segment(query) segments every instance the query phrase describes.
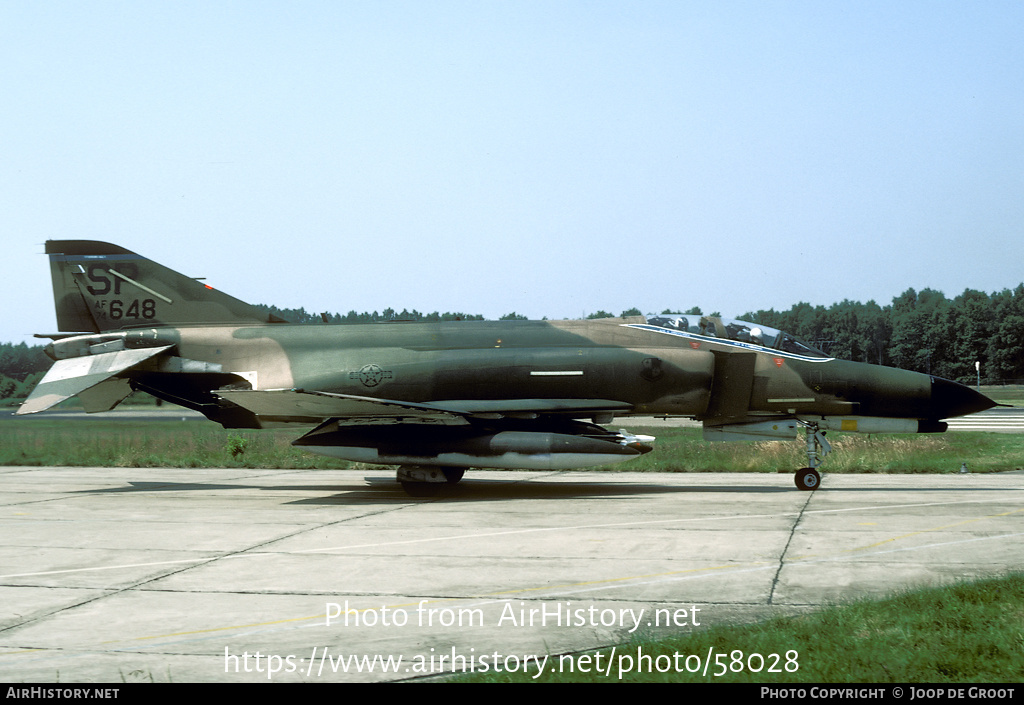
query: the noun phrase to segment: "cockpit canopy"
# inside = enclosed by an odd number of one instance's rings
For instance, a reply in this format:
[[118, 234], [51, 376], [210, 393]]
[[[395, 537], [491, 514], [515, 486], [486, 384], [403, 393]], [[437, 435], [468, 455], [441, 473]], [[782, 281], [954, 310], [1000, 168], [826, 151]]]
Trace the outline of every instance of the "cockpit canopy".
[[646, 316], [647, 324], [681, 332], [736, 341], [808, 357], [827, 358], [826, 354], [785, 332], [766, 326], [735, 319], [707, 316], [699, 314], [662, 314]]

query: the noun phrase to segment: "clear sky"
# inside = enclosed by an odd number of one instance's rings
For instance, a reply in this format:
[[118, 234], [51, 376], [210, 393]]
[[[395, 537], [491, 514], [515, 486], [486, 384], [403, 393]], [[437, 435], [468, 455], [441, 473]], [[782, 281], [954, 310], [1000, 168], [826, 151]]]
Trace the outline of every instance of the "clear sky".
[[1024, 282], [1024, 3], [1013, 1], [712, 2], [471, 0], [463, 2], [53, 1], [0, 3], [0, 210], [4, 247], [0, 342], [56, 330], [44, 240], [95, 239], [117, 243], [250, 302], [341, 312], [401, 308], [557, 318], [636, 307], [648, 312], [695, 306], [733, 316], [752, 309], [873, 299], [884, 305], [909, 287], [938, 289], [953, 297], [967, 288], [998, 291]]

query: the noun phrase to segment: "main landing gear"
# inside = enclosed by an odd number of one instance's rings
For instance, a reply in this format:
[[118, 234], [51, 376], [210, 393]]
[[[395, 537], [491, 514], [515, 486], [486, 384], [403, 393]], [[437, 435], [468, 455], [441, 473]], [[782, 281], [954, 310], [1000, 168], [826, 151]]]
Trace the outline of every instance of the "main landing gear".
[[426, 497], [435, 496], [445, 484], [456, 484], [462, 479], [465, 473], [465, 468], [453, 467], [443, 467], [408, 465], [404, 465], [397, 468], [396, 478], [406, 493], [414, 497]]
[[796, 486], [799, 490], [810, 491], [818, 489], [821, 479], [817, 468], [831, 450], [831, 446], [825, 438], [825, 434], [815, 423], [798, 420], [801, 425], [805, 427], [806, 439], [806, 450], [808, 461], [808, 466], [797, 471], [794, 478]]

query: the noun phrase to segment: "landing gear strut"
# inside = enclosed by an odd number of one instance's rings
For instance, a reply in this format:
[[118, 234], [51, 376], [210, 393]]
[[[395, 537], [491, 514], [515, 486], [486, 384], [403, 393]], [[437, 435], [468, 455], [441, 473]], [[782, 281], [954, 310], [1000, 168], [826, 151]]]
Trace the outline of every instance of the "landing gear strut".
[[797, 488], [804, 491], [813, 491], [819, 487], [821, 478], [817, 468], [831, 450], [831, 446], [825, 438], [825, 433], [819, 430], [819, 426], [815, 423], [798, 420], [801, 425], [805, 427], [806, 437], [806, 450], [808, 461], [808, 466], [797, 471], [794, 480]]

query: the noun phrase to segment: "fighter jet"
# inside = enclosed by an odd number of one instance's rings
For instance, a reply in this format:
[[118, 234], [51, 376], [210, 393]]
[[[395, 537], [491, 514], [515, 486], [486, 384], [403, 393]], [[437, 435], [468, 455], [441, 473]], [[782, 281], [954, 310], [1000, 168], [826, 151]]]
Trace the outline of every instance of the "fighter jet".
[[814, 491], [820, 484], [819, 466], [830, 449], [826, 432], [931, 433], [946, 431], [944, 419], [985, 410], [995, 403], [967, 386], [921, 373], [835, 359], [784, 332], [761, 325], [727, 318], [685, 314], [578, 321], [476, 321], [351, 325], [299, 325], [286, 323], [226, 294], [121, 247], [103, 241], [47, 241], [59, 333], [39, 336], [52, 339], [45, 352], [56, 362], [16, 413], [35, 414], [77, 394], [88, 413], [111, 410], [135, 389], [199, 412], [228, 428], [259, 428], [286, 423], [312, 428], [293, 443], [306, 450], [353, 461], [397, 466], [397, 479], [411, 494], [429, 494], [442, 484], [459, 482], [467, 468], [569, 469], [618, 463], [651, 451], [653, 437], [606, 429], [616, 418], [634, 416], [689, 417], [700, 421], [707, 441], [793, 440], [804, 432], [808, 465], [794, 474], [797, 488]]

